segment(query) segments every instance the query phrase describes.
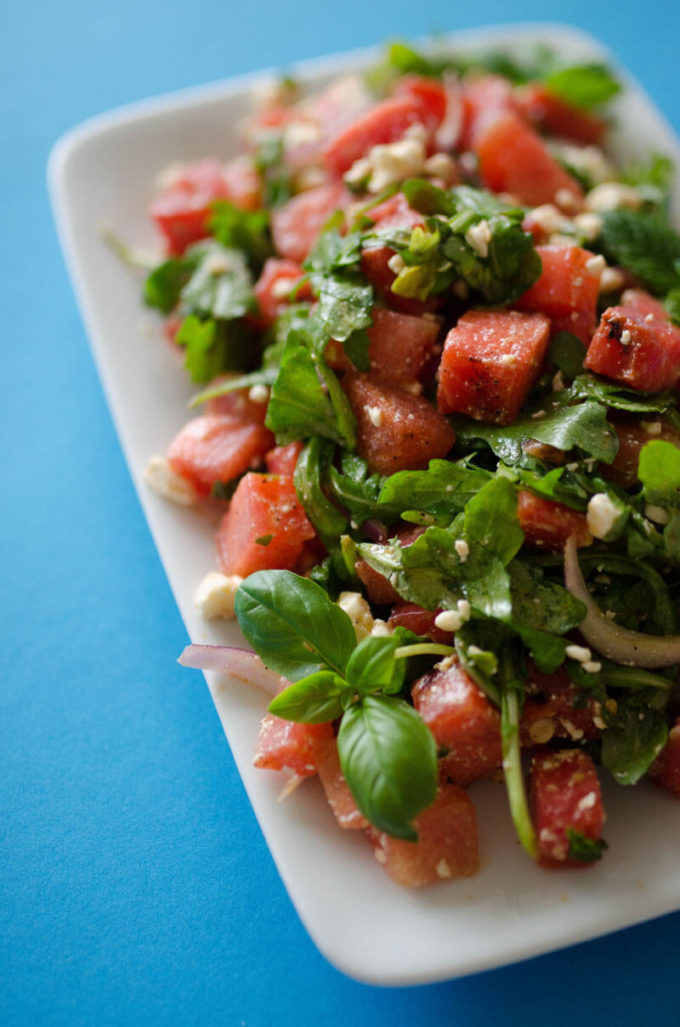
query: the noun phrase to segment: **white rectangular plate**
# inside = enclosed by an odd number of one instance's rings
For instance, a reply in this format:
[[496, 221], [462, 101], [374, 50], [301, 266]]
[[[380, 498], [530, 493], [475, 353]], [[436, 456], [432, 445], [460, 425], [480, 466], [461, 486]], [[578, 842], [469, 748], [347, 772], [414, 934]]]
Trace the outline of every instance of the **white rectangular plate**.
[[[677, 854], [680, 849], [680, 808], [672, 797], [644, 785], [629, 791], [604, 782], [610, 850], [601, 864], [584, 872], [540, 870], [526, 858], [515, 839], [502, 787], [488, 782], [472, 787], [480, 824], [481, 870], [478, 877], [411, 892], [394, 885], [373, 858], [361, 834], [338, 829], [316, 782], [308, 782], [283, 803], [276, 802], [282, 781], [275, 774], [253, 770], [252, 755], [266, 701], [243, 685], [209, 677], [210, 689], [246, 788], [286, 887], [315, 943], [332, 963], [354, 978], [378, 984], [421, 984], [487, 969], [590, 938], [680, 908]], [[152, 245], [155, 241], [145, 213], [156, 173], [174, 159], [192, 160], [212, 153], [225, 159], [239, 152], [237, 125], [248, 106], [248, 92], [261, 76], [253, 75], [136, 104], [87, 122], [61, 138], [50, 157], [49, 182], [61, 240], [100, 373], [130, 469], [191, 640], [233, 644], [241, 639], [236, 627], [204, 624], [192, 605], [196, 582], [214, 565], [214, 516], [169, 505], [147, 491], [141, 476], [150, 455], [162, 451], [187, 418], [186, 402], [191, 390], [170, 347], [162, 343], [160, 325], [142, 312], [139, 280], [123, 267], [103, 243], [98, 230], [104, 223], [131, 244]], [[616, 107], [617, 119], [628, 129], [614, 140], [619, 151], [637, 154], [653, 148], [680, 160], [680, 148], [668, 125], [637, 86], [624, 75], [628, 88]], [[566, 27], [533, 25], [460, 34], [450, 38], [458, 47], [511, 46], [540, 40], [560, 51], [566, 59], [609, 57], [593, 39]], [[295, 71], [312, 87], [344, 69], [368, 65], [376, 56], [373, 50], [305, 63]]]

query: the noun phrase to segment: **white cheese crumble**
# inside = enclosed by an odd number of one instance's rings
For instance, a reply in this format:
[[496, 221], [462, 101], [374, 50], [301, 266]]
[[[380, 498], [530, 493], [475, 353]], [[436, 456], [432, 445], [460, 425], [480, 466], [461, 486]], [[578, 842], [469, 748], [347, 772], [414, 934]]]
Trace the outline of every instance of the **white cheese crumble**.
[[388, 186], [402, 182], [406, 178], [418, 176], [424, 174], [426, 158], [425, 141], [426, 132], [423, 125], [413, 124], [402, 138], [393, 143], [376, 145], [369, 150], [368, 154], [354, 163], [344, 177], [345, 182], [352, 187], [366, 183], [368, 191], [374, 194], [380, 193]]
[[370, 635], [375, 623], [368, 603], [359, 592], [342, 592], [338, 598], [337, 604], [351, 619], [358, 642]]
[[243, 579], [237, 575], [227, 576], [216, 571], [206, 574], [199, 584], [195, 593], [194, 600], [196, 606], [205, 620], [220, 618], [229, 620], [235, 618], [234, 602], [237, 589]]
[[605, 257], [599, 254], [591, 257], [585, 262], [585, 269], [588, 275], [595, 278], [600, 278], [606, 267]]
[[657, 435], [661, 434], [662, 428], [661, 422], [657, 421], [652, 422], [646, 421], [642, 421], [641, 424], [645, 432], [650, 435]]
[[595, 674], [600, 672], [602, 668], [601, 662], [597, 661], [590, 660], [585, 662], [582, 664], [583, 670], [587, 673], [591, 673]]
[[623, 273], [616, 268], [606, 267], [603, 271], [600, 278], [600, 292], [606, 293], [620, 290], [625, 284]]
[[596, 791], [590, 791], [579, 800], [577, 807], [581, 812], [592, 808], [595, 806], [597, 799]]
[[427, 176], [440, 178], [448, 184], [453, 181], [456, 175], [456, 164], [452, 157], [448, 154], [442, 152], [438, 152], [427, 158], [424, 164], [424, 170]]
[[454, 548], [461, 562], [464, 563], [467, 559], [469, 555], [469, 544], [464, 539], [457, 539], [454, 543]]
[[258, 383], [251, 387], [248, 394], [250, 400], [255, 403], [260, 404], [267, 403], [269, 398], [269, 389], [265, 385]]
[[616, 523], [620, 515], [619, 509], [606, 493], [597, 493], [590, 498], [587, 510], [587, 526], [591, 534], [596, 538], [605, 539]]
[[463, 619], [457, 610], [444, 610], [437, 615], [434, 622], [436, 627], [443, 631], [450, 632], [458, 631], [462, 627]]
[[568, 226], [568, 221], [559, 211], [555, 205], [547, 203], [534, 208], [530, 212], [530, 218], [545, 234], [550, 235], [559, 232]]
[[283, 300], [289, 298], [294, 282], [290, 277], [281, 277], [272, 284], [271, 291], [272, 296], [276, 299]]
[[478, 253], [480, 257], [484, 258], [488, 257], [489, 247], [492, 237], [491, 227], [486, 219], [482, 219], [476, 224], [471, 226], [465, 233], [465, 238], [470, 247]]
[[581, 646], [574, 644], [568, 644], [565, 649], [565, 653], [567, 657], [583, 664], [584, 664], [592, 660], [592, 651], [587, 647]]
[[586, 241], [594, 241], [601, 233], [603, 226], [603, 219], [597, 214], [591, 211], [587, 211], [577, 215], [574, 219], [574, 224], [578, 230], [582, 233]]
[[372, 406], [366, 406], [364, 409], [370, 421], [376, 427], [380, 427], [383, 422], [383, 414], [380, 408]]
[[173, 471], [164, 456], [155, 455], [150, 458], [144, 473], [145, 482], [156, 494], [179, 505], [186, 506], [194, 505], [198, 499], [198, 494], [190, 482]]
[[621, 334], [620, 341], [621, 345], [626, 346], [630, 345], [631, 341], [631, 333], [629, 329], [624, 329]]
[[585, 198], [585, 204], [586, 210], [597, 213], [601, 213], [613, 210], [622, 209], [638, 210], [642, 204], [642, 197], [638, 190], [625, 184], [617, 182], [602, 182], [588, 192]]
[[450, 867], [445, 859], [441, 859], [436, 866], [436, 872], [438, 877], [442, 879], [450, 878], [452, 876], [452, 872]]
[[396, 253], [388, 259], [388, 266], [395, 274], [399, 274], [406, 266], [403, 258], [400, 254]]

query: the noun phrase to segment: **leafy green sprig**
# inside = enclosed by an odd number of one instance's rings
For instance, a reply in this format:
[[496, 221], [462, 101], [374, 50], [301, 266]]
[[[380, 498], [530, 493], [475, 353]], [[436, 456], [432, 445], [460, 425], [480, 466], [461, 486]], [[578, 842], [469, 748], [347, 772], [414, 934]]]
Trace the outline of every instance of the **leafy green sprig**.
[[270, 703], [270, 712], [287, 719], [309, 723], [323, 723], [339, 719], [338, 748], [341, 768], [359, 809], [377, 828], [401, 839], [418, 840], [413, 819], [434, 800], [437, 788], [436, 748], [433, 736], [413, 707], [399, 696], [405, 682], [406, 660], [416, 636], [399, 627], [392, 636], [366, 638], [357, 644], [351, 618], [329, 598], [318, 584], [285, 571], [264, 571], [253, 574], [239, 586], [234, 604], [241, 631], [267, 666], [293, 682]]

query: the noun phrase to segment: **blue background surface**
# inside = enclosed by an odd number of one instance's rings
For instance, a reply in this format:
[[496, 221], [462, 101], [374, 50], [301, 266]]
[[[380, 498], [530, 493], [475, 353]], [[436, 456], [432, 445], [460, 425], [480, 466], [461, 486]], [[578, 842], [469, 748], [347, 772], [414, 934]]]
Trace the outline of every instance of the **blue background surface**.
[[396, 5], [350, 1], [326, 6], [268, 0], [255, 4], [196, 0], [184, 5], [160, 0], [24, 1], [5, 6], [0, 43], [1, 203], [0, 264], [3, 292], [0, 580], [2, 695], [0, 706], [0, 1021], [4, 1024], [224, 1024], [236, 1027], [367, 1024], [523, 1025], [593, 1023], [639, 1026], [674, 1018], [680, 914], [533, 961], [455, 982], [422, 988], [385, 990], [357, 984], [330, 967], [311, 944], [284, 891], [246, 799], [206, 689], [174, 663], [186, 636], [134, 493], [96, 375], [52, 226], [44, 179], [49, 148], [63, 131], [90, 115], [140, 97], [383, 39], [504, 21], [544, 19], [574, 23], [605, 40], [680, 129], [680, 95], [676, 87], [680, 6], [650, 0], [642, 7], [609, 0], [538, 3], [469, 2]]

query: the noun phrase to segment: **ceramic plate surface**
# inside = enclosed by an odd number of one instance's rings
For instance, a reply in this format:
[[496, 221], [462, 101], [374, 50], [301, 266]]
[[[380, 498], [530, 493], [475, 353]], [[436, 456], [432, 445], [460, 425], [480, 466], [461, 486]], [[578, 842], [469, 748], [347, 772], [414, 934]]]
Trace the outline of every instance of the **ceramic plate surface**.
[[[596, 936], [680, 908], [677, 854], [680, 849], [680, 816], [675, 798], [643, 785], [629, 791], [604, 782], [609, 850], [603, 863], [585, 872], [543, 871], [527, 860], [515, 839], [503, 788], [487, 781], [471, 788], [480, 824], [481, 871], [477, 877], [413, 892], [398, 888], [379, 867], [361, 833], [339, 830], [317, 784], [309, 781], [283, 803], [276, 802], [282, 783], [279, 775], [254, 770], [251, 759], [266, 700], [246, 686], [208, 675], [212, 695], [255, 811], [291, 898], [317, 946], [333, 964], [356, 979], [384, 985], [430, 982], [498, 966]], [[212, 153], [226, 159], [239, 153], [237, 124], [248, 108], [248, 93], [261, 76], [253, 75], [136, 104], [91, 120], [62, 137], [50, 157], [49, 182], [60, 237], [99, 370], [136, 488], [192, 641], [240, 644], [237, 626], [205, 624], [192, 606], [196, 583], [214, 564], [214, 516], [177, 507], [148, 492], [142, 475], [150, 454], [161, 453], [187, 418], [186, 402], [192, 391], [171, 348], [163, 343], [160, 322], [142, 310], [139, 279], [125, 269], [102, 241], [99, 227], [109, 225], [122, 239], [141, 246], [158, 245], [145, 214], [156, 174], [173, 159], [192, 160]], [[680, 148], [668, 125], [635, 83], [622, 73], [628, 88], [616, 107], [618, 126], [613, 145], [622, 154], [657, 149], [680, 161]], [[477, 50], [488, 45], [516, 46], [540, 40], [556, 48], [567, 59], [608, 56], [594, 40], [567, 27], [532, 25], [452, 35], [455, 46]], [[304, 63], [295, 71], [312, 88], [338, 72], [372, 63], [374, 50]], [[177, 638], [178, 654], [186, 639]], [[680, 209], [676, 185], [675, 213]]]

